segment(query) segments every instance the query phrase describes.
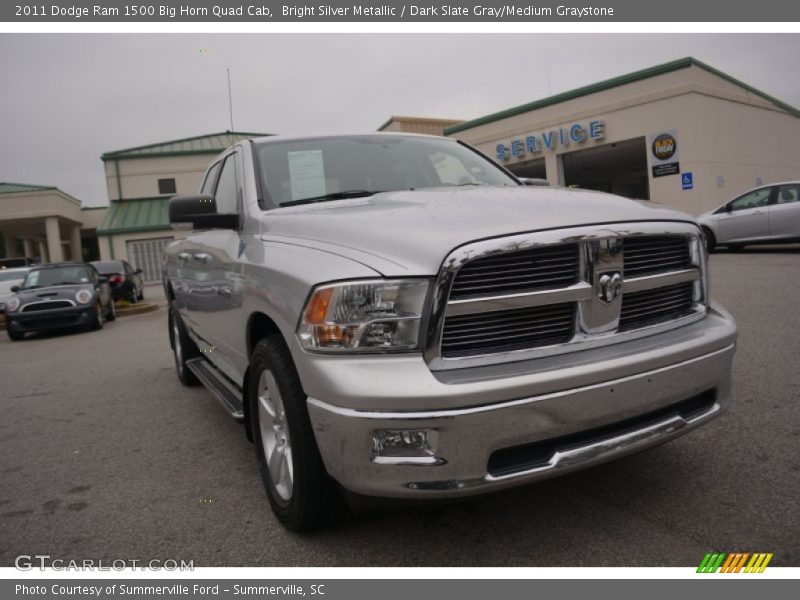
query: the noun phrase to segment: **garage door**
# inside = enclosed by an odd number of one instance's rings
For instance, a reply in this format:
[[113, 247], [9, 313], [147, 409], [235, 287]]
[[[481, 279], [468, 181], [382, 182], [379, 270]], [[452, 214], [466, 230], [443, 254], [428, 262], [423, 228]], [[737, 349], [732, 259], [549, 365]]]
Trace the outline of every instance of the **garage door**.
[[135, 240], [126, 241], [126, 246], [128, 259], [134, 268], [142, 269], [142, 275], [145, 282], [155, 282], [161, 280], [161, 256], [166, 247], [173, 241], [173, 238], [155, 238], [157, 239]]

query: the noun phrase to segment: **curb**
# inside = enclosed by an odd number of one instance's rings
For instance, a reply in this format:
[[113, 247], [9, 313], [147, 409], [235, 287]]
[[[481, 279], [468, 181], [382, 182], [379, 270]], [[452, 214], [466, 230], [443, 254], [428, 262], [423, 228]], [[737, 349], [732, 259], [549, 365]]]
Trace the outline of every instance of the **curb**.
[[116, 308], [116, 316], [119, 317], [130, 316], [138, 314], [141, 314], [158, 310], [158, 305], [154, 304], [138, 304], [134, 305], [131, 305], [125, 308]]

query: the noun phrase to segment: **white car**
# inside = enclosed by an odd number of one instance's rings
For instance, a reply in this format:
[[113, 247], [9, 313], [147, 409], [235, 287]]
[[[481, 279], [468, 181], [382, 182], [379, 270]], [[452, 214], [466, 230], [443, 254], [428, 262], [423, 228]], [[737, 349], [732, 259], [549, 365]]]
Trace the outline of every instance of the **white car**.
[[724, 245], [732, 249], [739, 249], [748, 244], [779, 243], [800, 242], [800, 181], [776, 183], [754, 189], [730, 201], [713, 211], [700, 215], [697, 219], [705, 232], [709, 252], [717, 245]]
[[5, 312], [5, 303], [15, 294], [11, 290], [12, 286], [21, 284], [30, 269], [28, 266], [21, 268], [14, 268], [0, 269], [0, 313]]

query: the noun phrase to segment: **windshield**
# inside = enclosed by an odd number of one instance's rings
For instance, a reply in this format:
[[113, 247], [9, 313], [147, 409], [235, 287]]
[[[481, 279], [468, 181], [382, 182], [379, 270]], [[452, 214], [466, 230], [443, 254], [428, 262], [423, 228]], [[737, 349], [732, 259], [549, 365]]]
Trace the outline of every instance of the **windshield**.
[[512, 177], [471, 149], [448, 139], [377, 135], [280, 141], [264, 143], [259, 147], [259, 157], [268, 196], [274, 204], [285, 205], [297, 204], [309, 199], [336, 199], [387, 191], [410, 190], [446, 186], [494, 185], [519, 186]]
[[80, 284], [87, 284], [91, 282], [91, 275], [89, 270], [86, 266], [80, 265], [69, 265], [71, 266], [56, 267], [44, 269], [33, 270], [29, 272], [21, 288], [26, 289], [57, 285]]

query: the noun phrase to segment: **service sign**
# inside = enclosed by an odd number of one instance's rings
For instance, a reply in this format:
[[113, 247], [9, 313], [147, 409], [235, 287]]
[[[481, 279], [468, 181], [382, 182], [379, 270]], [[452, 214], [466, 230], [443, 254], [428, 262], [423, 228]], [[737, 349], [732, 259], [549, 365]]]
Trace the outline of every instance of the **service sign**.
[[539, 156], [546, 152], [554, 152], [558, 149], [565, 150], [571, 146], [579, 146], [591, 141], [596, 142], [605, 139], [605, 122], [598, 120], [589, 120], [591, 121], [574, 123], [570, 125], [539, 132], [535, 132], [513, 139], [506, 143], [498, 143], [495, 149], [497, 161], [522, 160], [526, 158]]
[[653, 178], [657, 177], [678, 174], [680, 170], [678, 159], [678, 139], [677, 130], [673, 130], [651, 134], [649, 137], [649, 146]]

